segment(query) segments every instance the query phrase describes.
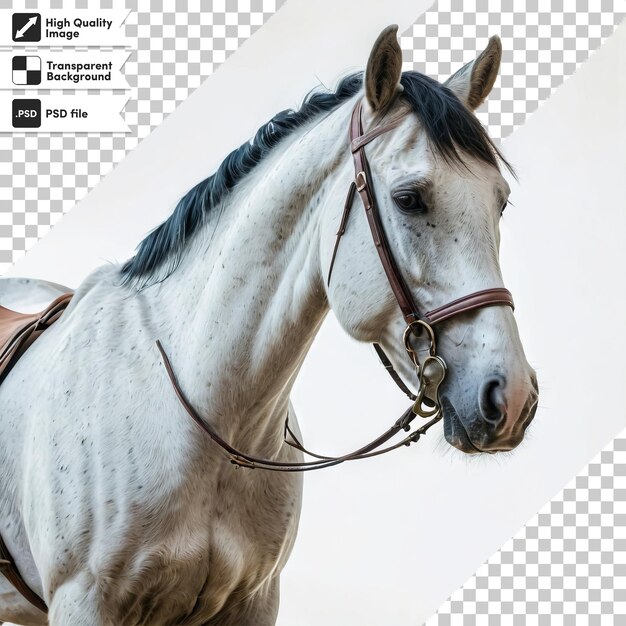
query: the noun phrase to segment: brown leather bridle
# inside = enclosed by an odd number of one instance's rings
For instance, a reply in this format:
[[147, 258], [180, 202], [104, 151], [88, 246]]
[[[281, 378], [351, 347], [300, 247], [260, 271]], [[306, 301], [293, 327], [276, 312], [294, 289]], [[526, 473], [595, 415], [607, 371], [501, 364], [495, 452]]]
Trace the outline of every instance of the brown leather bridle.
[[[436, 338], [433, 326], [458, 315], [481, 308], [493, 306], [514, 306], [512, 294], [505, 288], [491, 288], [471, 293], [421, 315], [394, 258], [383, 227], [372, 184], [371, 171], [364, 147], [376, 138], [398, 126], [404, 118], [399, 118], [364, 133], [362, 122], [362, 101], [358, 101], [352, 113], [349, 131], [350, 145], [355, 167], [355, 179], [350, 185], [332, 255], [327, 280], [329, 285], [341, 238], [345, 232], [356, 193], [360, 195], [374, 242], [390, 286], [407, 325], [403, 338], [405, 349], [415, 368], [418, 380], [418, 390], [416, 395], [404, 383], [380, 345], [375, 342], [374, 347], [388, 373], [403, 392], [412, 400], [413, 404], [388, 430], [371, 442], [350, 453], [336, 457], [320, 455], [307, 450], [285, 421], [284, 442], [316, 460], [306, 462], [287, 462], [257, 457], [237, 450], [221, 437], [198, 413], [187, 399], [177, 380], [170, 362], [160, 341], [156, 342], [173, 388], [184, 409], [197, 424], [226, 454], [235, 466], [285, 472], [302, 472], [334, 466], [344, 462], [376, 456], [418, 441], [423, 434], [442, 417], [439, 388], [446, 375], [446, 363], [436, 352]], [[411, 342], [411, 336], [428, 342], [428, 354], [421, 362]], [[431, 419], [420, 427], [411, 432], [410, 424], [418, 416]], [[402, 440], [382, 447], [402, 430], [409, 432]]]
[[[395, 382], [413, 403], [389, 429], [371, 442], [353, 452], [337, 457], [320, 455], [307, 450], [289, 426], [287, 418], [284, 428], [284, 442], [316, 460], [308, 462], [287, 462], [261, 458], [239, 451], [222, 438], [212, 426], [203, 419], [187, 399], [178, 382], [168, 357], [160, 341], [156, 343], [172, 386], [182, 406], [201, 429], [220, 447], [235, 466], [285, 472], [301, 472], [325, 468], [349, 461], [377, 456], [418, 441], [423, 434], [443, 417], [438, 392], [446, 373], [446, 363], [436, 353], [434, 325], [457, 315], [488, 306], [514, 306], [512, 296], [506, 288], [492, 288], [472, 293], [421, 315], [393, 257], [381, 220], [373, 189], [371, 172], [364, 148], [375, 138], [397, 127], [402, 117], [363, 134], [362, 124], [362, 102], [353, 109], [349, 134], [355, 169], [355, 180], [350, 185], [333, 252], [327, 280], [329, 284], [340, 241], [345, 231], [356, 192], [360, 194], [376, 248], [390, 285], [407, 325], [404, 335], [405, 350], [415, 367], [419, 385], [417, 394], [412, 393], [392, 366], [391, 362], [379, 344], [373, 344], [383, 364]], [[35, 607], [47, 614], [47, 605], [25, 582], [0, 535], [0, 570], [22, 595]], [[38, 330], [42, 320], [48, 325], [56, 320], [71, 298], [71, 294], [65, 294], [48, 308], [34, 326]], [[411, 343], [411, 336], [426, 338], [429, 344], [428, 355], [421, 362]], [[418, 416], [431, 419], [419, 428], [410, 431], [411, 422]], [[382, 447], [402, 430], [410, 433], [398, 442]], [[50, 310], [56, 314], [49, 318]]]

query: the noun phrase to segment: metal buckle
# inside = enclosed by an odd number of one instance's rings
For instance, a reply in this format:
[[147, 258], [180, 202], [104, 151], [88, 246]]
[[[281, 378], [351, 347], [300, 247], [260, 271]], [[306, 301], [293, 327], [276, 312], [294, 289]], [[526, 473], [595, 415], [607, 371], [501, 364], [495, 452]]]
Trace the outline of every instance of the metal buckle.
[[[366, 188], [367, 184], [367, 180], [366, 175], [364, 171], [361, 171], [357, 173], [355, 181], [357, 191], [360, 192], [364, 190]], [[359, 181], [360, 177], [362, 181], [360, 184]]]
[[416, 320], [409, 325], [408, 325], [404, 332], [403, 339], [405, 349], [416, 366], [419, 366], [418, 359], [416, 352], [414, 351], [410, 341], [411, 335], [418, 337], [420, 337], [421, 333], [416, 333], [416, 328], [423, 328], [427, 333], [427, 337], [429, 341], [429, 354], [434, 357], [436, 353], [436, 343], [434, 330], [429, 324], [422, 320]]
[[[413, 408], [413, 412], [420, 417], [432, 418], [440, 414], [441, 410], [439, 399], [439, 388], [447, 374], [447, 367], [444, 360], [436, 354], [436, 341], [434, 331], [430, 324], [423, 320], [416, 320], [405, 329], [403, 338], [405, 349], [415, 367], [419, 385], [416, 399]], [[411, 336], [415, 335], [418, 327], [428, 335], [424, 338], [429, 339], [428, 354], [421, 364], [418, 355], [411, 343]]]
[[434, 417], [441, 409], [439, 401], [439, 388], [445, 377], [447, 370], [446, 364], [441, 357], [434, 355], [429, 355], [421, 365], [419, 378], [420, 382], [419, 387], [418, 396], [413, 408], [413, 412], [422, 417]]

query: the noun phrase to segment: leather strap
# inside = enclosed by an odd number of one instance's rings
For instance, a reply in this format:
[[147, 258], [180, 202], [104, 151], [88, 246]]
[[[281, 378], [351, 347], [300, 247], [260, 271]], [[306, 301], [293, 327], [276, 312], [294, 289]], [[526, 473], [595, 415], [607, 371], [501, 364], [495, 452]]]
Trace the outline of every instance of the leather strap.
[[353, 181], [349, 187], [349, 191], [345, 201], [344, 208], [339, 228], [337, 233], [328, 273], [327, 280], [327, 285], [330, 285], [330, 282], [335, 261], [341, 237], [342, 237], [345, 232], [349, 216], [354, 200], [356, 189], [356, 185]]
[[[378, 126], [364, 134], [360, 134], [351, 139], [351, 152], [354, 153], [377, 137], [389, 131], [394, 129], [403, 122], [405, 116], [401, 116], [384, 125]], [[362, 106], [361, 102], [358, 104]]]
[[442, 306], [426, 313], [423, 320], [432, 326], [433, 325], [457, 315], [479, 308], [494, 306], [509, 306], [514, 310], [514, 303], [512, 295], [506, 288], [491, 288], [472, 293], [457, 299]]
[[[356, 192], [360, 194], [375, 245], [389, 283], [407, 324], [414, 334], [418, 334], [425, 324], [431, 325], [468, 311], [487, 306], [505, 305], [513, 307], [513, 300], [509, 291], [503, 288], [492, 288], [470, 294], [431, 311], [425, 316], [421, 316], [392, 254], [380, 217], [373, 189], [371, 173], [364, 148], [369, 142], [398, 126], [403, 118], [398, 118], [383, 126], [377, 127], [364, 134], [362, 126], [362, 102], [359, 101], [352, 112], [349, 135], [355, 170], [355, 180], [350, 186], [336, 238], [326, 281], [330, 282], [339, 244], [346, 228]], [[226, 454], [232, 463], [238, 466], [275, 471], [302, 472], [329, 467], [348, 461], [367, 458], [385, 453], [416, 441], [435, 423], [442, 418], [441, 410], [435, 411], [432, 419], [400, 441], [386, 447], [382, 447], [401, 430], [410, 431], [410, 425], [419, 410], [414, 403], [387, 431], [374, 440], [351, 453], [336, 457], [321, 455], [307, 450], [289, 426], [288, 418], [285, 422], [284, 433], [285, 443], [314, 458], [314, 461], [292, 463], [257, 457], [238, 450], [222, 438], [197, 412], [187, 399], [178, 382], [170, 362], [159, 340], [156, 343], [172, 386], [182, 406], [194, 421]], [[417, 399], [395, 370], [381, 346], [375, 343], [374, 347], [385, 368], [401, 390], [412, 400]]]
[[[5, 377], [13, 366], [27, 349], [42, 333], [59, 319], [71, 300], [73, 293], [67, 293], [58, 297], [43, 312], [32, 314], [22, 314], [0, 306], [0, 332], [2, 345], [0, 349], [0, 381]], [[44, 613], [49, 612], [46, 604], [42, 598], [30, 588], [21, 575], [14, 560], [0, 535], [0, 571], [22, 596], [30, 603]]]
[[[349, 132], [355, 170], [355, 180], [350, 186], [333, 251], [327, 279], [329, 284], [341, 237], [345, 232], [356, 191], [360, 194], [374, 242], [389, 283], [407, 324], [417, 335], [420, 321], [431, 326], [452, 317], [478, 308], [490, 306], [514, 306], [512, 295], [504, 288], [492, 288], [469, 294], [431, 311], [421, 316], [392, 254], [380, 217], [374, 194], [371, 172], [364, 148], [374, 139], [398, 126], [402, 122], [402, 117], [363, 133], [362, 122], [362, 101], [358, 102], [352, 113]], [[411, 432], [409, 427], [417, 414], [414, 404], [386, 431], [371, 442], [352, 452], [338, 457], [320, 455], [307, 450], [289, 426], [288, 417], [285, 423], [285, 443], [314, 458], [314, 461], [295, 463], [264, 459], [239, 451], [222, 438], [197, 412], [187, 399], [177, 380], [170, 362], [159, 340], [156, 343], [172, 386], [182, 406], [194, 421], [227, 455], [231, 462], [237, 466], [284, 472], [301, 472], [327, 468], [344, 462], [367, 458], [383, 454], [418, 441], [423, 434], [442, 417], [440, 411], [421, 427]], [[0, 349], [0, 379], [38, 335], [58, 319], [73, 295], [65, 294], [53, 302], [42, 314], [21, 315], [0, 306], [0, 326], [4, 323], [6, 337]], [[0, 535], [0, 571], [24, 598], [45, 614], [48, 610], [46, 604], [24, 581]], [[375, 343], [374, 347], [382, 363], [400, 389], [412, 400], [417, 399], [397, 373], [380, 345]], [[383, 448], [401, 430], [409, 432], [406, 437]]]
[[0, 534], [0, 571], [19, 593], [29, 602], [38, 609], [44, 613], [48, 613], [48, 607], [42, 598], [30, 588], [21, 575], [4, 541]]
[[[303, 472], [326, 468], [346, 462], [377, 456], [418, 441], [423, 434], [440, 419], [440, 416], [435, 417], [400, 441], [387, 447], [381, 447], [402, 430], [409, 432], [411, 423], [416, 416], [412, 406], [384, 433], [369, 443], [350, 453], [336, 457], [315, 454], [307, 451], [290, 428], [287, 417], [285, 424], [285, 443], [317, 459], [309, 462], [285, 462], [262, 458], [240, 451], [223, 439], [215, 429], [201, 417], [186, 397], [178, 382], [168, 357], [160, 341], [156, 340], [156, 344], [171, 384], [183, 408], [204, 433], [225, 452], [231, 463], [237, 466], [253, 469], [257, 468], [269, 471], [284, 472]], [[286, 436], [291, 436], [291, 442]]]
[[390, 360], [380, 344], [376, 342], [372, 344], [383, 366], [396, 384], [411, 400], [415, 401], [417, 397], [408, 387], [404, 382], [393, 366]]
[[72, 297], [73, 293], [67, 293], [58, 297], [43, 312], [31, 314], [23, 314], [0, 306], [0, 383], [28, 347], [50, 326], [57, 320], [68, 305]]
[[[514, 307], [512, 294], [505, 288], [491, 288], [469, 294], [431, 311], [422, 317], [417, 307], [392, 254], [380, 217], [373, 189], [371, 172], [364, 148], [374, 139], [397, 127], [403, 118], [399, 118], [364, 133], [362, 125], [362, 101], [360, 100], [352, 111], [349, 136], [355, 167], [355, 184], [363, 203], [368, 221], [379, 256], [390, 285], [405, 320], [410, 327], [415, 329], [415, 322], [419, 320], [432, 325], [460, 314], [479, 308], [498, 305]], [[340, 233], [344, 233], [349, 212], [344, 209]], [[333, 256], [333, 263], [339, 242], [338, 236]], [[353, 195], [352, 186], [348, 198]], [[388, 368], [383, 359], [383, 364]]]
[[[351, 183], [334, 247], [327, 280], [329, 285], [341, 237], [345, 232], [356, 189], [362, 200], [374, 242], [389, 283], [405, 320], [415, 334], [419, 334], [420, 326], [415, 323], [421, 321], [432, 325], [459, 314], [483, 307], [502, 305], [514, 308], [513, 298], [509, 291], [504, 288], [492, 288], [470, 294], [431, 311], [422, 317], [418, 309], [393, 257], [380, 217], [373, 189], [371, 172], [364, 148], [373, 140], [385, 133], [396, 128], [404, 118], [400, 117], [363, 134], [362, 117], [362, 101], [359, 101], [353, 110], [350, 123], [349, 133], [350, 145], [355, 167], [355, 181]], [[381, 346], [375, 342], [374, 347], [384, 367], [398, 387], [410, 398], [415, 398], [394, 368]]]
[[367, 135], [363, 135], [362, 122], [362, 101], [359, 101], [353, 110], [350, 126], [350, 141], [352, 145], [358, 138], [363, 141], [356, 142], [357, 148], [353, 153], [356, 189], [362, 200], [373, 239], [389, 283], [407, 324], [412, 327], [419, 317], [417, 308], [395, 261], [381, 222], [372, 184], [372, 178], [364, 147], [370, 141], [397, 126], [397, 122], [375, 129], [379, 132], [370, 131]]

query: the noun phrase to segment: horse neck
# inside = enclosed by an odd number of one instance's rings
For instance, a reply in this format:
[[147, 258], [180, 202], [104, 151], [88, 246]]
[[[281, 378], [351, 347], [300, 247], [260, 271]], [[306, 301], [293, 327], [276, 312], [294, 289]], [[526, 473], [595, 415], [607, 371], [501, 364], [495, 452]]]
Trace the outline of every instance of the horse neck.
[[342, 168], [348, 177], [347, 123], [351, 104], [344, 105], [326, 118], [288, 138], [239, 184], [194, 240], [177, 271], [156, 290], [160, 300], [169, 303], [171, 347], [178, 376], [196, 406], [224, 432], [235, 437], [243, 425], [242, 420], [256, 419], [255, 430], [260, 430], [259, 420], [266, 419], [269, 428], [279, 433], [280, 425], [272, 423], [278, 413], [282, 417], [295, 376], [328, 310], [319, 254], [319, 230], [324, 201]]

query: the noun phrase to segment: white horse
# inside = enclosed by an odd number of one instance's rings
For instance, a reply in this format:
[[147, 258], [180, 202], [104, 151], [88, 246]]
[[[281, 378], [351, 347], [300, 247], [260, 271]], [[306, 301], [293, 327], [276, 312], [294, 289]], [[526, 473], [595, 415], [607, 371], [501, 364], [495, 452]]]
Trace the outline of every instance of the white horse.
[[[346, 332], [360, 341], [381, 343], [405, 381], [414, 381], [414, 369], [402, 346], [403, 321], [376, 253], [362, 207], [353, 209], [328, 286], [325, 282], [346, 191], [355, 176], [346, 132], [353, 106], [364, 97], [366, 128], [406, 114], [400, 125], [367, 146], [384, 227], [399, 267], [420, 308], [427, 310], [474, 290], [503, 286], [498, 259], [499, 219], [510, 191], [497, 166], [497, 152], [472, 112], [489, 94], [500, 64], [500, 42], [495, 37], [477, 59], [460, 70], [443, 86], [414, 72], [401, 74], [401, 55], [392, 26], [375, 42], [365, 74], [344, 78], [336, 92], [311, 94], [299, 110], [279, 114], [223, 162], [217, 173], [186, 194], [170, 218], [142, 242], [135, 257], [124, 265], [99, 268], [81, 284], [64, 316], [21, 358], [0, 387], [0, 531], [27, 584], [48, 603], [48, 616], [34, 608], [0, 576], [0, 618], [26, 625], [78, 626], [201, 625], [268, 626], [276, 622], [280, 575], [296, 537], [301, 500], [301, 476], [235, 468], [187, 415], [174, 395], [154, 342], [159, 339], [167, 351], [185, 394], [210, 425], [237, 448], [274, 460], [299, 461], [301, 455], [283, 443], [281, 426], [289, 410], [292, 384], [326, 314], [332, 309]], [[442, 390], [445, 436], [451, 444], [467, 452], [507, 450], [518, 444], [534, 413], [537, 395], [534, 374], [526, 360], [511, 309], [493, 306], [456, 317], [438, 327], [439, 349], [451, 368]]]

